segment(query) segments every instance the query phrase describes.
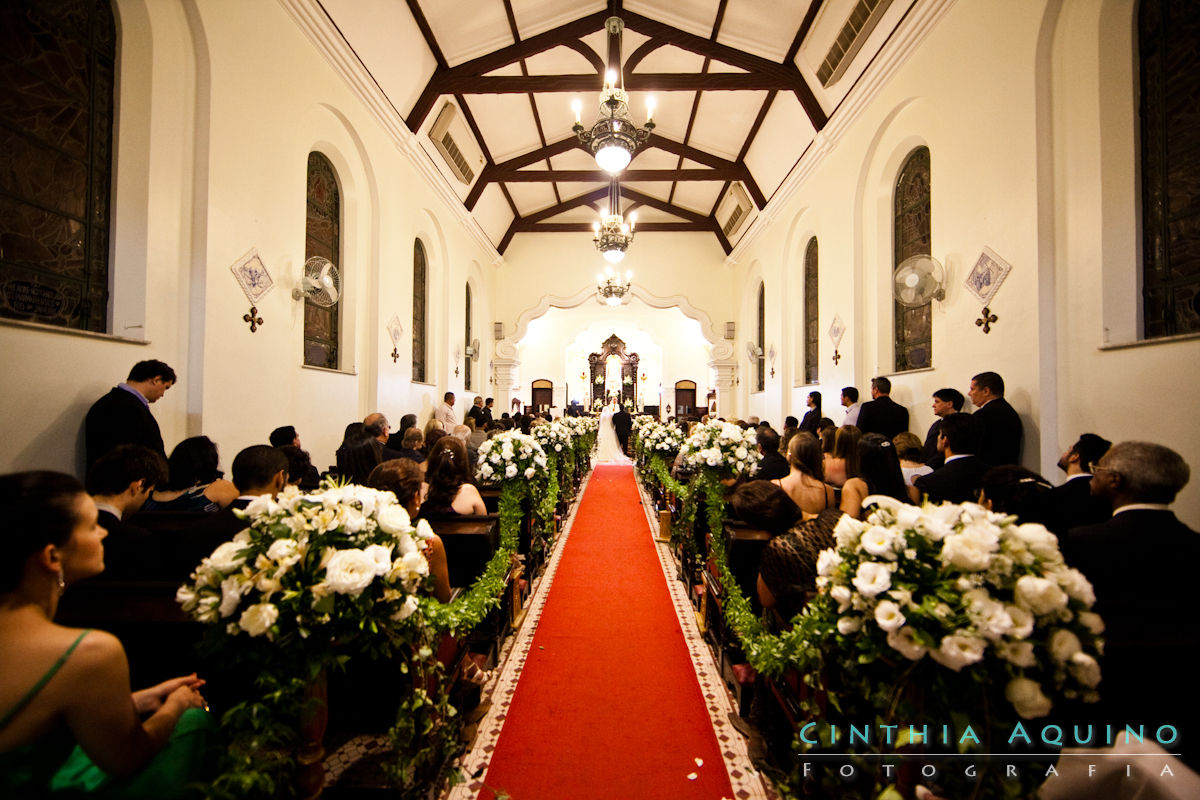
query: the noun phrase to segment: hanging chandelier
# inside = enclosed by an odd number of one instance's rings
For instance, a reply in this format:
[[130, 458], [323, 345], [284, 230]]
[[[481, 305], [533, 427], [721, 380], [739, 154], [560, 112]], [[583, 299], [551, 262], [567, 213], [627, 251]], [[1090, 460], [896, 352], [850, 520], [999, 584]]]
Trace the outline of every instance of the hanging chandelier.
[[575, 99], [571, 105], [575, 113], [575, 122], [573, 129], [580, 141], [592, 151], [599, 166], [611, 174], [617, 174], [628, 165], [638, 147], [646, 141], [655, 126], [652, 117], [655, 103], [653, 97], [647, 99], [647, 119], [644, 126], [638, 127], [629, 116], [628, 97], [623, 85], [623, 76], [620, 70], [621, 60], [621, 37], [624, 22], [614, 15], [606, 20], [605, 27], [609, 35], [610, 55], [615, 49], [617, 69], [608, 70], [599, 100], [599, 117], [589, 130], [581, 124], [581, 101]]
[[605, 272], [596, 276], [598, 300], [610, 306], [617, 306], [623, 303], [631, 287], [632, 271], [626, 271], [623, 277], [614, 271], [611, 266], [605, 266]]
[[600, 220], [593, 224], [595, 246], [607, 262], [614, 264], [620, 262], [624, 257], [627, 249], [633, 240], [636, 214], [631, 214], [627, 223], [620, 212], [620, 197], [618, 181], [614, 178], [610, 185], [608, 209], [602, 214]]

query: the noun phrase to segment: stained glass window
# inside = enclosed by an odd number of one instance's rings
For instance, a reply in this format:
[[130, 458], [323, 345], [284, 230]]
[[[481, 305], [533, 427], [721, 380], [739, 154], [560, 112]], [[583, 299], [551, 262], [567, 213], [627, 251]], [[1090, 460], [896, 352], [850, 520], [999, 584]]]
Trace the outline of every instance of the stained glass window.
[[818, 243], [816, 237], [812, 237], [806, 249], [804, 263], [804, 365], [805, 383], [816, 384], [818, 380], [819, 327], [818, 264]]
[[[340, 257], [340, 198], [336, 174], [332, 165], [326, 157], [316, 152], [310, 152], [308, 160], [306, 240], [305, 259], [320, 257], [327, 259], [337, 267], [342, 276], [342, 286], [345, 286], [345, 275]], [[304, 365], [339, 369], [339, 302], [325, 307], [306, 299], [304, 311]]]
[[757, 335], [756, 339], [757, 349], [757, 356], [755, 360], [756, 372], [756, 391], [763, 391], [765, 387], [765, 356], [764, 352], [765, 346], [765, 285], [760, 283], [757, 308]]
[[1138, 11], [1141, 95], [1140, 108], [1141, 135], [1143, 258], [1143, 334], [1146, 339], [1200, 331], [1200, 53], [1196, 44], [1200, 39], [1200, 7], [1192, 0], [1143, 0]]
[[0, 316], [96, 332], [107, 332], [109, 297], [109, 246], [114, 70], [116, 34], [110, 0], [6, 0], [0, 8]]
[[466, 346], [470, 346], [472, 339], [472, 294], [470, 285], [466, 283], [465, 292], [465, 336], [464, 340], [465, 344], [464, 349], [464, 389], [468, 390], [472, 390], [472, 358], [470, 354], [465, 353]]
[[413, 312], [412, 335], [413, 339], [412, 380], [418, 382], [425, 382], [427, 378], [426, 371], [427, 354], [426, 343], [426, 316], [427, 300], [426, 296], [427, 280], [427, 261], [424, 246], [420, 240], [416, 240], [414, 244], [413, 295]]
[[[930, 150], [923, 146], [915, 149], [908, 157], [901, 168], [896, 183], [894, 198], [894, 268], [913, 255], [931, 255], [931, 211]], [[895, 301], [894, 305], [895, 339], [895, 371], [901, 371], [931, 367], [932, 362], [932, 335], [931, 302], [912, 308]]]

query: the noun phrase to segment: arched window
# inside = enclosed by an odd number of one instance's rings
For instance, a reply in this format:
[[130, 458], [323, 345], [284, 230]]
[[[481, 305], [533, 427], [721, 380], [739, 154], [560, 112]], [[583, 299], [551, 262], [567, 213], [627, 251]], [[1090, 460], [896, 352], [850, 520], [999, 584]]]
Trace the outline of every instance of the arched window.
[[1142, 188], [1143, 272], [1143, 337], [1150, 338], [1200, 332], [1200, 128], [1196, 120], [1196, 99], [1200, 94], [1200, 54], [1195, 47], [1200, 35], [1200, 17], [1194, 0], [1142, 0], [1138, 15]]
[[109, 246], [114, 77], [116, 32], [110, 0], [63, 0], [53, 3], [0, 3], [0, 23], [5, 47], [0, 48], [0, 70], [4, 96], [0, 106], [0, 153], [4, 153], [0, 191], [0, 316], [95, 332], [108, 331]]
[[[894, 197], [894, 255], [893, 270], [909, 257], [916, 255], [931, 255], [931, 213], [930, 150], [922, 145], [911, 152], [901, 168], [896, 183]], [[894, 369], [898, 371], [926, 368], [932, 365], [932, 329], [931, 302], [914, 308], [894, 302], [895, 344]]]
[[813, 236], [806, 249], [804, 263], [804, 366], [805, 384], [814, 384], [818, 383], [819, 330], [818, 261], [818, 239]]
[[412, 334], [413, 347], [412, 362], [412, 380], [416, 382], [425, 382], [427, 378], [426, 316], [427, 306], [427, 259], [423, 243], [418, 238], [414, 244], [413, 295]]
[[[346, 287], [346, 277], [340, 255], [340, 195], [336, 173], [328, 158], [317, 152], [310, 152], [308, 159], [306, 241], [305, 258], [322, 257], [333, 263], [342, 274], [342, 287]], [[338, 369], [340, 364], [339, 341], [339, 299], [332, 306], [321, 306], [306, 298], [304, 312], [304, 365]]]
[[764, 391], [765, 385], [765, 284], [760, 283], [757, 304], [757, 322], [756, 337], [757, 353], [755, 361], [756, 371], [756, 391]]
[[465, 302], [464, 306], [465, 314], [464, 339], [464, 389], [472, 390], [472, 355], [473, 351], [467, 352], [472, 342], [472, 292], [469, 282], [465, 287]]

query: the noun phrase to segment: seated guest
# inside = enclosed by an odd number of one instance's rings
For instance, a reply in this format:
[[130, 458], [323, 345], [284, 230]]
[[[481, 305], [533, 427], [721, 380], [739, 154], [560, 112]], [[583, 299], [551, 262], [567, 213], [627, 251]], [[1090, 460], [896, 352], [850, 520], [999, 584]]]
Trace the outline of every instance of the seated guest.
[[806, 402], [808, 409], [799, 425], [799, 431], [811, 433], [815, 435], [818, 429], [818, 425], [822, 417], [822, 397], [820, 392], [814, 391], [808, 394]]
[[380, 443], [381, 451], [381, 460], [389, 460], [400, 457], [399, 452], [388, 447], [390, 424], [385, 415], [376, 411], [364, 419], [364, 433]]
[[427, 518], [434, 518], [461, 515], [485, 515], [487, 511], [483, 500], [478, 490], [472, 482], [471, 469], [467, 459], [465, 445], [456, 437], [444, 436], [431, 449], [427, 465], [426, 478], [427, 489], [420, 510], [420, 516]]
[[786, 458], [779, 453], [779, 434], [772, 429], [767, 428], [759, 430], [756, 437], [757, 445], [761, 457], [755, 477], [759, 480], [767, 480], [780, 479], [787, 476], [789, 472], [789, 466]]
[[806, 432], [799, 432], [792, 440], [789, 446], [788, 456], [789, 472], [784, 478], [774, 482], [784, 490], [800, 510], [810, 515], [814, 515], [837, 504], [835, 488], [824, 482], [820, 446], [817, 439], [813, 435]]
[[[418, 514], [422, 484], [422, 473], [420, 467], [410, 459], [393, 459], [381, 463], [371, 472], [366, 485], [377, 490], [392, 492], [408, 512], [411, 520], [415, 521]], [[432, 539], [427, 540], [425, 553], [434, 582], [434, 594], [441, 603], [449, 602], [451, 595], [447, 556], [442, 538], [435, 534]]]
[[802, 610], [808, 599], [816, 594], [817, 562], [819, 553], [823, 550], [836, 547], [833, 530], [843, 515], [840, 509], [831, 508], [822, 512], [815, 518], [798, 523], [785, 533], [772, 538], [762, 554], [757, 582], [757, 594], [763, 608], [775, 608], [784, 620], [789, 620]]
[[730, 501], [735, 517], [753, 528], [766, 531], [772, 536], [780, 535], [801, 519], [801, 511], [784, 490], [770, 481], [757, 479], [738, 485], [731, 497]]
[[337, 472], [341, 475], [347, 474], [343, 464], [346, 454], [351, 446], [361, 440], [371, 438], [365, 429], [365, 425], [361, 422], [351, 422], [346, 426], [342, 443], [335, 452], [335, 460]]
[[356, 441], [347, 446], [341, 451], [338, 470], [340, 475], [352, 483], [364, 485], [373, 469], [383, 461], [383, 446], [376, 438], [364, 438]]
[[426, 432], [425, 437], [425, 442], [424, 446], [426, 454], [431, 454], [434, 446], [440, 439], [448, 435], [446, 431], [440, 428], [436, 428]]
[[892, 441], [897, 450], [906, 485], [911, 486], [915, 477], [931, 473], [934, 469], [923, 462], [920, 439], [913, 433], [906, 431], [895, 436]]
[[428, 441], [430, 432], [434, 430], [438, 430], [444, 433], [445, 429], [441, 421], [435, 418], [431, 418], [424, 427], [423, 431], [426, 441]]
[[843, 486], [847, 478], [857, 470], [858, 441], [863, 433], [856, 426], [843, 426], [837, 430], [834, 436], [834, 443], [832, 451], [823, 455], [824, 480], [834, 486], [839, 488]]
[[452, 435], [461, 440], [466, 448], [468, 460], [473, 477], [478, 461], [478, 448], [471, 443], [472, 430], [467, 424], [456, 425]]
[[320, 480], [319, 475], [312, 464], [310, 454], [298, 446], [284, 445], [277, 448], [288, 458], [288, 484], [296, 486], [306, 492], [313, 491], [319, 488]]
[[223, 473], [218, 469], [219, 459], [216, 445], [207, 436], [198, 436], [183, 440], [174, 448], [168, 461], [168, 477], [164, 485], [152, 492], [142, 509], [146, 511], [196, 512], [215, 512], [227, 506], [239, 495], [233, 483], [220, 477]]
[[481, 444], [489, 438], [489, 431], [493, 430], [492, 426], [497, 424], [495, 422], [489, 421], [475, 427], [469, 438], [469, 443], [468, 451], [472, 446], [477, 453]]
[[[99, 526], [97, 507], [75, 478], [54, 472], [27, 472], [0, 476], [0, 503], [5, 511], [4, 557], [0, 562], [0, 732], [0, 797], [50, 797], [51, 781], [71, 783], [71, 790], [104, 789], [105, 796], [177, 798], [187, 784], [205, 778], [183, 766], [199, 762], [185, 756], [202, 752], [206, 732], [213, 727], [198, 689], [205, 683], [194, 675], [173, 679], [141, 691], [130, 692], [128, 660], [119, 641], [107, 632], [67, 628], [52, 621], [64, 588], [105, 569], [104, 529]], [[83, 777], [100, 781], [88, 787], [69, 779]]]
[[1035, 523], [1044, 524], [1049, 511], [1048, 502], [1052, 487], [1043, 477], [1026, 468], [1015, 465], [1004, 465], [990, 468], [983, 476], [980, 486], [979, 504], [990, 510], [1016, 516], [1019, 523]]
[[976, 500], [979, 485], [989, 466], [975, 455], [980, 440], [980, 429], [974, 415], [958, 413], [943, 416], [938, 434], [938, 447], [944, 458], [944, 464], [929, 474], [915, 478], [909, 494], [913, 502], [919, 502], [923, 494], [932, 503], [948, 502], [958, 503]]
[[864, 434], [858, 443], [857, 471], [848, 478], [843, 488], [840, 509], [854, 518], [863, 518], [865, 511], [863, 500], [872, 495], [884, 495], [906, 502], [910, 500], [895, 448], [891, 441], [879, 434]]
[[1095, 434], [1086, 433], [1060, 457], [1057, 466], [1066, 473], [1066, 481], [1052, 490], [1048, 503], [1050, 515], [1046, 525], [1061, 537], [1072, 527], [1097, 524], [1107, 520], [1111, 514], [1111, 509], [1105, 499], [1091, 494], [1092, 468], [1111, 447], [1111, 442]]
[[827, 417], [823, 417], [818, 421], [817, 430], [817, 434], [819, 437], [824, 435], [825, 431], [836, 431], [838, 427], [833, 421], [833, 420]]
[[294, 426], [289, 425], [279, 427], [275, 429], [270, 433], [268, 441], [272, 446], [279, 447], [288, 446], [301, 447], [300, 438]]
[[790, 415], [785, 418], [784, 427], [780, 435], [780, 446], [779, 451], [781, 455], [785, 455], [791, 439], [798, 431], [798, 427], [799, 423], [796, 417]]
[[[1093, 468], [1092, 493], [1108, 501], [1113, 511], [1110, 519], [1100, 524], [1071, 528], [1061, 546], [1067, 564], [1080, 570], [1092, 584], [1097, 602], [1092, 610], [1104, 620], [1105, 652], [1100, 662], [1103, 678], [1095, 718], [1123, 720], [1121, 724], [1174, 725], [1181, 731], [1192, 721], [1185, 698], [1195, 683], [1195, 665], [1200, 654], [1200, 630], [1192, 615], [1195, 564], [1200, 560], [1200, 536], [1177, 518], [1169, 507], [1191, 476], [1189, 466], [1178, 453], [1162, 445], [1132, 441], [1115, 444]], [[1185, 748], [1184, 761], [1196, 769], [1196, 750]]]
[[143, 506], [155, 486], [164, 481], [167, 475], [167, 462], [157, 453], [143, 445], [117, 445], [98, 459], [87, 472], [87, 488], [99, 510], [99, 525], [108, 532], [105, 544], [105, 577], [114, 580], [144, 579], [155, 571], [160, 561], [160, 554], [153, 535], [143, 528], [124, 521]]
[[423, 463], [426, 459], [424, 448], [425, 441], [423, 432], [419, 427], [413, 426], [406, 431], [400, 452], [401, 458], [411, 460], [419, 464]]

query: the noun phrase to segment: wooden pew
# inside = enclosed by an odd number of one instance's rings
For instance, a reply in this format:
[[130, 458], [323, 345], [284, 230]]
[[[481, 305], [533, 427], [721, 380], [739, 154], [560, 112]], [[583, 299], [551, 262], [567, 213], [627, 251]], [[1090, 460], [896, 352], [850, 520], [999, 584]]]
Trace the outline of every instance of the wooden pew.
[[500, 541], [499, 518], [495, 513], [481, 516], [455, 516], [428, 520], [432, 529], [441, 537], [446, 550], [451, 587], [469, 587], [480, 576], [499, 547]]

